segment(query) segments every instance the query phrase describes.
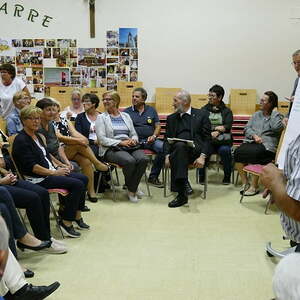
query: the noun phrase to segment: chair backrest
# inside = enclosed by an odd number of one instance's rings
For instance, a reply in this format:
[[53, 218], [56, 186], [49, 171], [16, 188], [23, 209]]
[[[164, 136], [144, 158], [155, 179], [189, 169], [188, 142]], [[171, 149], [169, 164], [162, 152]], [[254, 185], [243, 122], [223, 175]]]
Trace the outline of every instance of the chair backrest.
[[14, 166], [18, 176], [20, 179], [24, 179], [24, 177], [20, 172], [13, 158], [12, 152], [13, 150], [13, 146], [15, 139], [16, 138], [18, 134], [13, 135], [8, 137], [8, 142], [9, 144], [7, 148], [8, 151], [12, 162]]
[[230, 102], [230, 107], [233, 113], [233, 114], [240, 115], [251, 115], [255, 112], [256, 108], [257, 97], [257, 93], [255, 89], [231, 89], [230, 92], [230, 98], [229, 96]]

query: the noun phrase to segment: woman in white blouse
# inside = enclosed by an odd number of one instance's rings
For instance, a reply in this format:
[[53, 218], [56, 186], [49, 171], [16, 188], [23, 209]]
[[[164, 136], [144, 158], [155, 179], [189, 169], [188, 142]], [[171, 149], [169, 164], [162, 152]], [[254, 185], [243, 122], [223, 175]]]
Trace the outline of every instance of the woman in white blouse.
[[13, 101], [13, 96], [18, 92], [23, 91], [27, 93], [30, 97], [30, 93], [22, 79], [16, 78], [16, 71], [14, 66], [10, 64], [2, 64], [0, 67], [1, 78], [0, 85], [0, 114], [3, 118], [7, 119], [6, 118], [14, 108]]

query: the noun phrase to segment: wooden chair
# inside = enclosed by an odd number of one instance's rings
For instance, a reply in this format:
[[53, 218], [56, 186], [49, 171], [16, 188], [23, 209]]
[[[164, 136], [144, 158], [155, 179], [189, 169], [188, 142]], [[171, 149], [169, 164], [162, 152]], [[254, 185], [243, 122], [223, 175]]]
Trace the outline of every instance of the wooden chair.
[[[13, 158], [12, 154], [13, 144], [15, 139], [18, 134], [11, 136], [8, 137], [9, 144], [8, 149], [7, 147], [11, 159], [13, 163], [16, 170], [17, 174], [20, 179], [25, 180], [24, 176], [20, 173], [18, 168]], [[59, 224], [59, 217], [58, 215], [51, 199], [51, 197], [49, 197], [50, 203], [50, 207], [60, 233], [62, 237], [63, 239], [64, 237], [64, 235]], [[54, 188], [53, 189], [49, 189], [47, 190], [49, 194], [56, 194], [58, 195], [67, 196], [69, 192], [66, 189]]]

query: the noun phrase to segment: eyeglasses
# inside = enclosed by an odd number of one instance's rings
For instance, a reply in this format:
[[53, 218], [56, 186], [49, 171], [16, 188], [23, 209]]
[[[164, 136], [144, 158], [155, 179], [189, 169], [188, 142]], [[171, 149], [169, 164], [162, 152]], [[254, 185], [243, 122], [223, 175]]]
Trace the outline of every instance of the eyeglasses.
[[92, 102], [89, 100], [85, 100], [81, 102], [84, 104], [87, 104]]
[[290, 64], [295, 65], [300, 65], [300, 61], [294, 61]]

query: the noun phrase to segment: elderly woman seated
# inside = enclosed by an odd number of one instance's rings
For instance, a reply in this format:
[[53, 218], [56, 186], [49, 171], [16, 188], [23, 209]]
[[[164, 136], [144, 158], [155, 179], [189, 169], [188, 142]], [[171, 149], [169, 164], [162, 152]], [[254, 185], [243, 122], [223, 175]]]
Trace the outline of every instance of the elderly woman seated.
[[60, 112], [61, 117], [65, 118], [71, 121], [75, 121], [76, 118], [78, 114], [84, 112], [84, 108], [81, 99], [81, 93], [80, 89], [75, 89], [72, 91], [71, 98], [71, 105], [66, 107], [61, 113]]
[[41, 122], [40, 116], [42, 111], [39, 107], [29, 106], [22, 109], [20, 116], [24, 128], [16, 137], [13, 144], [12, 155], [15, 162], [21, 174], [29, 181], [47, 189], [58, 188], [67, 189], [69, 192], [67, 196], [63, 197], [63, 208], [59, 213], [61, 217], [60, 226], [65, 235], [72, 237], [80, 237], [80, 233], [74, 229], [72, 222], [76, 222], [76, 225], [81, 229], [87, 229], [90, 227], [82, 221], [81, 212], [84, 208], [85, 204], [86, 185], [88, 180], [87, 177], [81, 174], [75, 174], [71, 173], [69, 168], [51, 156], [48, 151], [44, 141], [43, 136], [37, 133]]
[[[245, 139], [242, 145], [235, 150], [234, 157], [236, 163], [236, 167], [242, 180], [243, 188], [241, 191], [242, 194], [247, 184], [248, 184], [246, 175], [242, 168], [248, 164], [260, 164], [264, 165], [272, 162], [275, 158], [276, 151], [283, 128], [282, 120], [283, 116], [276, 110], [273, 109], [278, 106], [278, 97], [273, 91], [266, 91], [261, 99], [261, 110], [255, 113], [248, 122], [245, 128]], [[252, 196], [259, 193], [258, 186], [258, 176], [253, 176], [251, 185], [245, 192], [245, 196]]]
[[97, 136], [99, 143], [99, 153], [100, 157], [104, 157], [104, 160], [113, 163], [115, 163], [123, 167], [123, 172], [125, 179], [125, 183], [128, 190], [128, 197], [131, 202], [138, 202], [138, 197], [141, 197], [143, 193], [137, 189], [138, 188], [141, 178], [145, 172], [147, 166], [148, 160], [143, 151], [139, 150], [138, 137], [131, 119], [127, 113], [121, 112], [119, 111], [120, 97], [117, 92], [107, 92], [103, 94], [103, 101], [106, 112], [105, 112], [98, 116], [95, 126]]

